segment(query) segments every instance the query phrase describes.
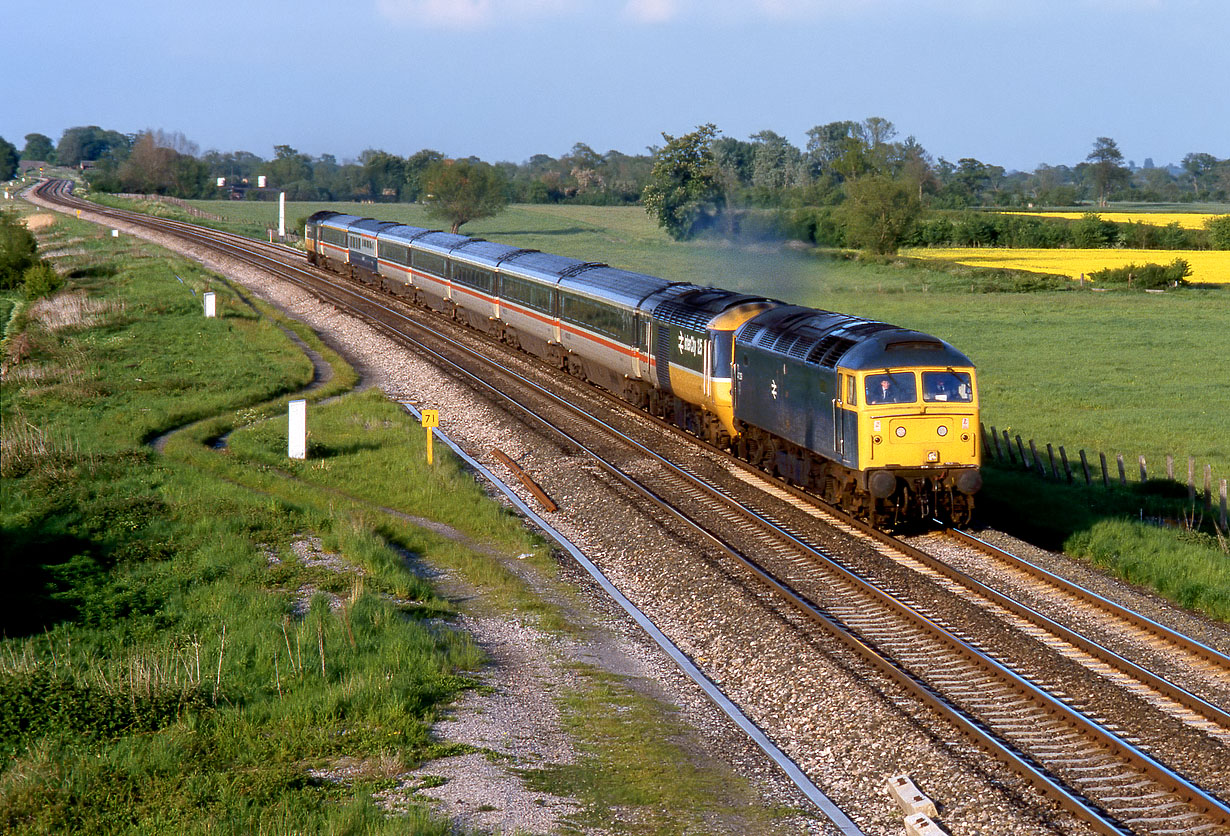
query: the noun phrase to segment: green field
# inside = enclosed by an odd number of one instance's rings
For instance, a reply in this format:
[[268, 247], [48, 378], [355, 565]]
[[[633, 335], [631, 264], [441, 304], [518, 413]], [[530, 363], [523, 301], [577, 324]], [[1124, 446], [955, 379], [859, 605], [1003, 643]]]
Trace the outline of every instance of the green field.
[[[970, 356], [980, 371], [984, 423], [1075, 452], [1122, 454], [1130, 461], [1144, 454], [1153, 473], [1160, 473], [1165, 455], [1173, 455], [1185, 474], [1188, 455], [1212, 466], [1216, 478], [1230, 477], [1230, 388], [1217, 370], [1230, 359], [1230, 289], [1196, 289], [1160, 294], [1060, 291], [1020, 293], [969, 292], [979, 281], [977, 270], [948, 271], [907, 263], [869, 264], [775, 246], [737, 247], [711, 241], [674, 243], [637, 207], [533, 206], [514, 206], [496, 218], [464, 225], [467, 234], [607, 263], [672, 279], [728, 288], [891, 322], [942, 336]], [[323, 208], [434, 227], [421, 205], [288, 204], [287, 223]], [[241, 223], [258, 235], [278, 218], [276, 203], [199, 201], [198, 207]]]

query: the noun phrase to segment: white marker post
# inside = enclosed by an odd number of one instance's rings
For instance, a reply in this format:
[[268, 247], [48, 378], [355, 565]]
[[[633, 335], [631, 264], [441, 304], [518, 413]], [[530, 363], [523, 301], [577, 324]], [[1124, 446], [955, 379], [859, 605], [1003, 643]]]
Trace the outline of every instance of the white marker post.
[[203, 294], [204, 302], [204, 314], [206, 318], [216, 318], [216, 311], [215, 292], [207, 292]]
[[278, 229], [279, 239], [285, 239], [285, 192], [281, 192], [279, 199], [279, 222]]
[[306, 459], [306, 400], [301, 399], [289, 402], [288, 458], [302, 460]]
[[114, 238], [118, 238], [119, 234], [119, 233], [118, 229], [112, 229], [111, 232], [111, 236]]

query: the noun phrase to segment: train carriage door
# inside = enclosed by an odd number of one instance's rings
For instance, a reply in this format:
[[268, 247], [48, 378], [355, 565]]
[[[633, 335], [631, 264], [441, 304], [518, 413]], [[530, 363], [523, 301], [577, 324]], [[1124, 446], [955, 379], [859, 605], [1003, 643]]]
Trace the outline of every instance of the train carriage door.
[[844, 374], [839, 374], [836, 383], [836, 392], [832, 402], [833, 406], [834, 449], [840, 459], [844, 459], [845, 454], [844, 435], [844, 413], [845, 393], [852, 390], [852, 379]]
[[703, 393], [706, 398], [711, 398], [713, 389], [713, 342], [711, 338], [706, 338], [703, 343], [703, 355], [702, 359], [703, 377]]
[[637, 374], [642, 378], [647, 378], [650, 374], [649, 361], [651, 354], [650, 318], [639, 313], [634, 313], [634, 332], [637, 336], [636, 350], [637, 354]]

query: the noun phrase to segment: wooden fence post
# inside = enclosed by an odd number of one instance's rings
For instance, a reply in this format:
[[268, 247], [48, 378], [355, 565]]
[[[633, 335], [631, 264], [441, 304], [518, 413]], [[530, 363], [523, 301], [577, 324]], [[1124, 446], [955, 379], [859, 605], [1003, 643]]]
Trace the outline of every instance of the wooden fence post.
[[1099, 452], [1099, 457], [1101, 466], [1102, 478], [1104, 488], [1109, 488], [1109, 477], [1106, 457], [1104, 453]]
[[1029, 445], [1032, 463], [1032, 469], [1037, 470], [1039, 474], [1044, 478], [1046, 477], [1045, 469], [1040, 460], [1037, 452], [1034, 440], [1030, 438]]
[[1144, 455], [1139, 455], [1139, 463], [1141, 479], [1140, 480], [1142, 483], [1147, 481], [1146, 459]]
[[1170, 481], [1174, 481], [1174, 459], [1173, 455], [1166, 455], [1166, 478]]
[[1010, 440], [1008, 430], [1004, 430], [1003, 433], [1004, 444], [1007, 451], [1010, 464], [1016, 464], [1013, 454]]
[[1073, 477], [1064, 446], [1060, 445], [1059, 449], [1061, 460], [1063, 466], [1066, 482], [1070, 484], [1073, 482]]
[[1118, 469], [1120, 484], [1125, 487], [1127, 483], [1125, 468], [1124, 459], [1122, 454], [1116, 454], [1116, 458]]
[[1207, 509], [1212, 509], [1212, 479], [1211, 464], [1206, 464], [1204, 468], [1204, 491], [1205, 505]]
[[1227, 480], [1223, 478], [1220, 482], [1220, 515], [1221, 527], [1223, 531], [1227, 531]]
[[1046, 443], [1052, 478], [1058, 481], [1059, 477], [1055, 462], [1054, 451], [1051, 443]]
[[1085, 451], [1082, 448], [1079, 452], [1079, 456], [1081, 461], [1084, 478], [1087, 486], [1091, 486], [1091, 478], [1089, 466], [1087, 460]]
[[1026, 457], [1021, 436], [1019, 434], [1015, 436], [1016, 445], [1019, 455], [1020, 453], [1021, 464], [1024, 469], [1028, 470], [1032, 469], [1030, 464]]
[[1188, 485], [1189, 502], [1194, 505], [1195, 499], [1195, 461], [1194, 457], [1188, 456], [1188, 477], [1187, 481]]
[[980, 430], [984, 459], [994, 460], [991, 444], [987, 440], [987, 434], [985, 425], [980, 421], [979, 431]]

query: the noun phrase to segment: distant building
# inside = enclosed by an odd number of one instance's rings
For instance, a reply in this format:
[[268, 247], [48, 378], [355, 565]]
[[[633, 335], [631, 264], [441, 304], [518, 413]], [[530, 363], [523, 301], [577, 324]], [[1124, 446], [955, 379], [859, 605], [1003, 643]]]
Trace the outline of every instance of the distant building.
[[45, 161], [29, 160], [20, 160], [18, 164], [18, 169], [20, 174], [25, 174], [32, 171], [36, 172], [40, 169], [46, 168], [49, 164]]

